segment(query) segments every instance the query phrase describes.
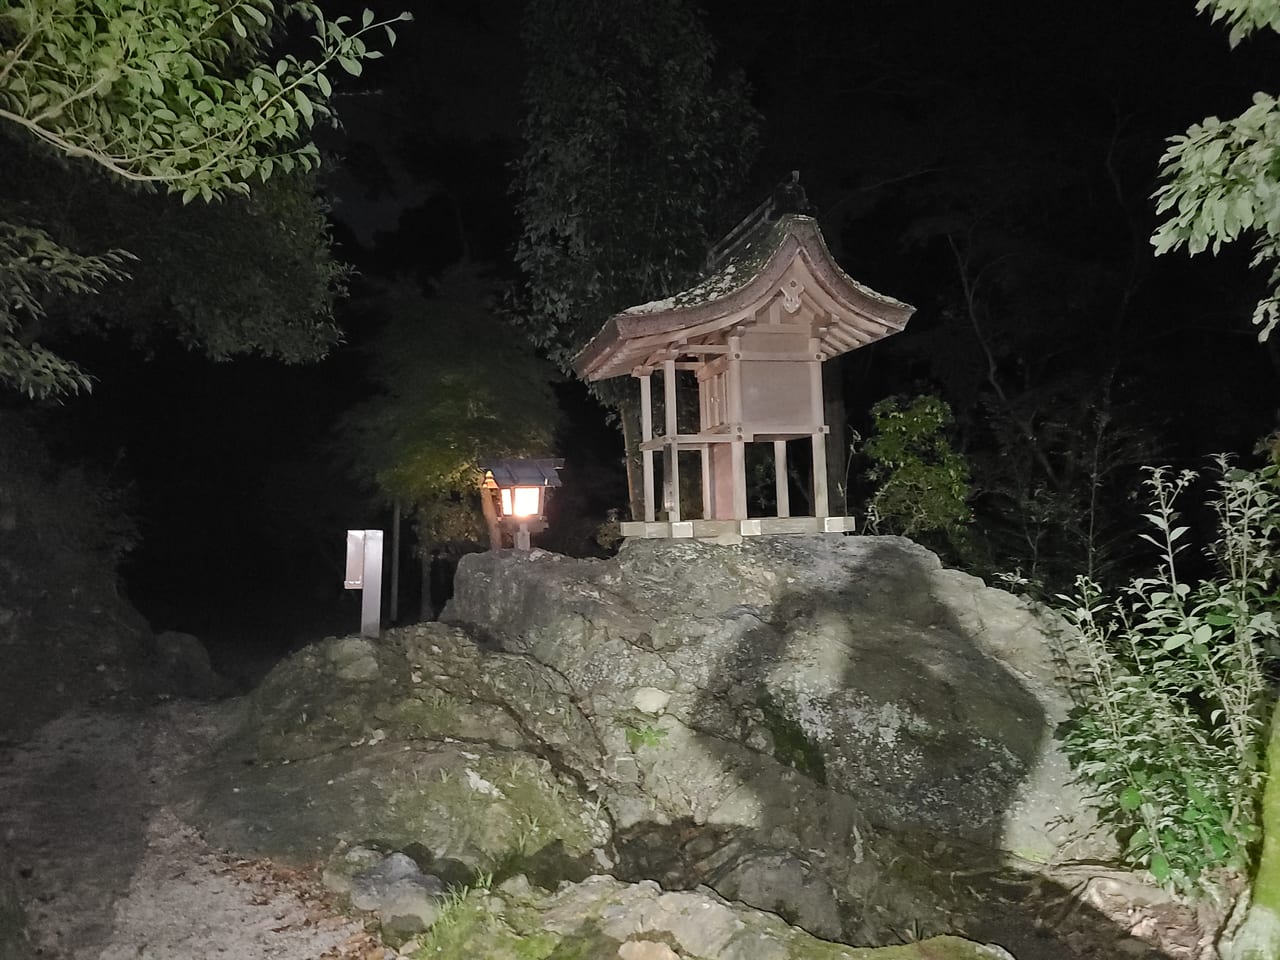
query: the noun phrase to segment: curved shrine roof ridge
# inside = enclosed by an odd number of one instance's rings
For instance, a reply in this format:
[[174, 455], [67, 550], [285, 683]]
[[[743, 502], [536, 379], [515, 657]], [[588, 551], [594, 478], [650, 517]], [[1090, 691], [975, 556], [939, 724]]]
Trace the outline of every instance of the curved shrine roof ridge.
[[715, 268], [691, 287], [669, 297], [632, 307], [612, 316], [575, 359], [574, 369], [587, 380], [597, 380], [630, 373], [651, 363], [654, 357], [678, 355], [691, 344], [723, 343], [733, 329], [767, 324], [769, 316], [798, 315], [809, 319], [825, 360], [903, 330], [915, 308], [863, 285], [844, 272], [831, 255], [815, 219], [790, 212], [774, 219], [742, 224], [711, 256]]

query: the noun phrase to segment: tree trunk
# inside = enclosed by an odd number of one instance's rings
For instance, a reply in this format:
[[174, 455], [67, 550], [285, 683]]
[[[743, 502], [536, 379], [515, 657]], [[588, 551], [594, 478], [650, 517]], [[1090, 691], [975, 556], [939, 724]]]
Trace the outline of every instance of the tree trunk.
[[490, 550], [502, 550], [503, 544], [501, 526], [496, 502], [491, 490], [481, 489], [481, 499], [482, 513], [488, 530]]
[[1280, 775], [1280, 713], [1279, 705], [1273, 714], [1267, 751], [1267, 776], [1261, 811], [1263, 841], [1248, 911], [1242, 925], [1221, 948], [1222, 960], [1277, 960], [1280, 956]]
[[392, 534], [390, 576], [391, 581], [390, 586], [389, 619], [392, 626], [398, 621], [399, 595], [400, 563], [401, 507], [401, 501], [397, 498], [393, 504]]
[[421, 572], [421, 591], [419, 615], [420, 622], [434, 621], [436, 617], [432, 594], [432, 575], [434, 564], [434, 552], [430, 544], [420, 544]]

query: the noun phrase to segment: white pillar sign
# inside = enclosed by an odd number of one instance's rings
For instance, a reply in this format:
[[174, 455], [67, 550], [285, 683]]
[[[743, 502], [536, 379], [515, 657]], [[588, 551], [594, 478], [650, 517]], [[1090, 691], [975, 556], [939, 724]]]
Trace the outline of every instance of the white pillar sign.
[[383, 530], [347, 530], [345, 589], [362, 589], [361, 620], [361, 635], [376, 639], [380, 634], [380, 615], [383, 548]]

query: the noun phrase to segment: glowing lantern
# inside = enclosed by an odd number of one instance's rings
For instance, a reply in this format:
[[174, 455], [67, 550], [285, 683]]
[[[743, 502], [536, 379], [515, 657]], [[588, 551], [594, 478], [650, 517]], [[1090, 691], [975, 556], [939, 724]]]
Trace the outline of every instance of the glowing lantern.
[[[546, 501], [549, 490], [561, 486], [558, 471], [563, 465], [563, 459], [502, 459], [482, 464], [483, 475], [482, 490], [487, 498], [496, 490], [499, 517], [495, 518], [496, 525], [492, 537], [495, 546], [501, 541], [500, 532], [504, 529], [510, 532], [516, 549], [530, 549], [530, 534], [546, 528], [545, 515]], [[491, 508], [486, 506], [487, 515]]]

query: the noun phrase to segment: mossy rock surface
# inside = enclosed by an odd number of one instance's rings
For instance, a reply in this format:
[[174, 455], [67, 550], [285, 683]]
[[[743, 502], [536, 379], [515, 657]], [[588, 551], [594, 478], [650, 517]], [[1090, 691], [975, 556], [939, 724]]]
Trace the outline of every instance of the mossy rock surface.
[[[391, 632], [379, 644], [352, 637], [323, 641], [280, 664], [251, 697], [244, 724], [207, 763], [189, 772], [176, 789], [182, 809], [218, 844], [240, 852], [304, 860], [324, 859], [336, 846], [374, 841], [391, 849], [419, 847], [480, 869], [552, 848], [577, 861], [609, 840], [609, 827], [594, 799], [588, 801], [577, 783], [539, 754], [537, 737], [530, 737], [496, 692], [485, 693], [484, 684], [503, 683], [496, 670], [481, 670], [475, 643], [451, 628], [435, 627]], [[521, 700], [518, 684], [511, 682], [507, 694]]]
[[625, 884], [611, 877], [595, 876], [547, 895], [516, 878], [492, 892], [476, 890], [452, 906], [426, 936], [417, 958], [447, 960], [484, 957], [488, 960], [611, 960], [631, 956], [678, 956], [684, 960], [992, 960], [1009, 956], [1002, 951], [955, 937], [940, 937], [916, 943], [876, 948], [858, 948], [820, 940], [770, 914], [725, 901], [710, 892], [666, 892], [652, 882]]
[[244, 853], [307, 860], [324, 858], [338, 843], [359, 843], [373, 838], [395, 850], [419, 843], [438, 857], [450, 857], [483, 869], [514, 851], [531, 854], [557, 842], [574, 856], [582, 856], [608, 839], [608, 829], [585, 799], [559, 782], [541, 760], [523, 753], [480, 752], [455, 744], [409, 744], [385, 740], [288, 763], [216, 764], [194, 774], [184, 790], [190, 797], [184, 810], [216, 844]]

